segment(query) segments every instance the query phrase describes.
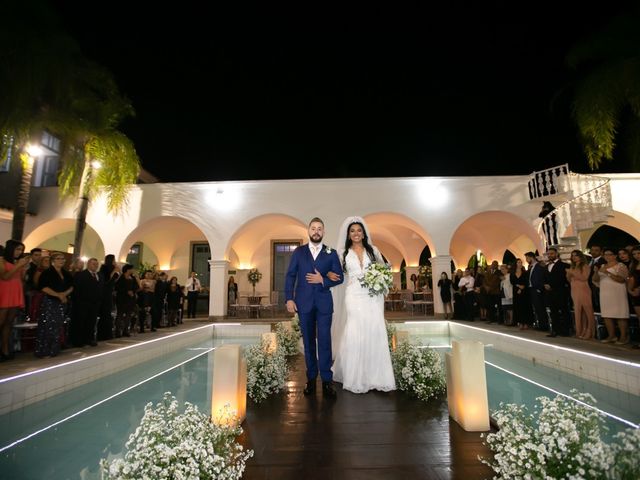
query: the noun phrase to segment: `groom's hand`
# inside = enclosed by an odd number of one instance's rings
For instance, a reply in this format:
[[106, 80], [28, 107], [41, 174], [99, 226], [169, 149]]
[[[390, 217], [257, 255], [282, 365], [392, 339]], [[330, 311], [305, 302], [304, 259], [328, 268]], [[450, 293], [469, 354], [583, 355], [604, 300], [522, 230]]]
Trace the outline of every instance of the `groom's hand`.
[[331, 271], [330, 270], [327, 274], [327, 276], [331, 281], [335, 282], [340, 280], [340, 275], [337, 274]]
[[293, 300], [289, 300], [286, 302], [286, 306], [289, 313], [296, 313], [297, 311], [297, 307], [294, 301]]
[[323, 284], [323, 278], [321, 274], [319, 273], [317, 269], [315, 269], [315, 273], [308, 273], [306, 274], [306, 278], [307, 282], [311, 284], [315, 284], [320, 283], [318, 284]]

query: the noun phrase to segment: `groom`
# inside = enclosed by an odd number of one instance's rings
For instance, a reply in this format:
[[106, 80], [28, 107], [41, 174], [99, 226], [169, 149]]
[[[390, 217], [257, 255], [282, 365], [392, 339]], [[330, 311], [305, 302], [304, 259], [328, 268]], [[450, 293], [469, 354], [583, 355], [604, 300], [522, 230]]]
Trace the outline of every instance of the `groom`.
[[316, 217], [311, 220], [308, 231], [309, 243], [298, 247], [293, 253], [286, 276], [285, 289], [287, 308], [290, 313], [298, 312], [303, 339], [308, 381], [304, 390], [305, 395], [314, 394], [316, 387], [316, 380], [319, 370], [323, 385], [323, 395], [334, 398], [336, 394], [332, 380], [331, 326], [333, 309], [333, 302], [330, 288], [341, 283], [343, 273], [337, 251], [322, 244], [324, 225], [321, 219]]

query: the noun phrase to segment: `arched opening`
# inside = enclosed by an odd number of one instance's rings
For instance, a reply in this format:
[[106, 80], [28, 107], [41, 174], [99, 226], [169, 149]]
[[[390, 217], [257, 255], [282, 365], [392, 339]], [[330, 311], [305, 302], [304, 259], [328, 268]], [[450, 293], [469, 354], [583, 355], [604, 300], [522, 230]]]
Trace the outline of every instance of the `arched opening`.
[[502, 259], [502, 264], [505, 265], [515, 265], [517, 258], [508, 248], [504, 253]]
[[253, 291], [253, 285], [249, 282], [248, 273], [250, 269], [257, 268], [262, 274], [260, 281], [255, 285], [256, 293], [277, 300], [279, 305], [284, 305], [284, 283], [291, 256], [296, 247], [306, 242], [307, 236], [307, 225], [293, 217], [281, 214], [267, 214], [255, 218], [247, 222], [236, 231], [227, 245], [226, 254], [229, 261], [229, 275], [233, 275], [238, 287], [238, 292], [241, 296]]
[[467, 265], [473, 256], [478, 263], [477, 254], [479, 249], [489, 263], [494, 260], [499, 261], [503, 259], [505, 250], [510, 250], [516, 257], [523, 257], [526, 251], [535, 251], [538, 247], [540, 239], [534, 228], [524, 219], [512, 213], [503, 211], [487, 211], [472, 216], [461, 223], [452, 236], [450, 244], [450, 251], [456, 265]]
[[420, 255], [419, 266], [419, 272], [418, 287], [421, 289], [427, 286], [431, 291], [433, 288], [433, 286], [431, 258], [432, 257], [430, 249], [428, 245], [426, 245]]
[[209, 242], [203, 233], [196, 225], [182, 218], [162, 216], [154, 218], [140, 225], [127, 236], [117, 257], [119, 261], [133, 264], [138, 267], [144, 266], [167, 272], [169, 276], [177, 276], [179, 284], [184, 284], [191, 271], [196, 271], [206, 293], [209, 286]]
[[596, 229], [589, 239], [586, 246], [588, 248], [593, 244], [616, 249], [623, 248], [630, 245], [635, 246], [640, 243], [637, 238], [623, 230], [609, 225], [602, 225]]
[[[75, 232], [76, 219], [56, 219], [45, 223], [39, 226], [27, 235], [24, 241], [27, 251], [36, 247], [51, 251], [59, 251], [65, 253], [73, 253]], [[104, 244], [96, 230], [89, 224], [87, 224], [83, 239], [81, 256], [89, 258], [94, 257], [100, 260], [104, 259], [105, 253]]]

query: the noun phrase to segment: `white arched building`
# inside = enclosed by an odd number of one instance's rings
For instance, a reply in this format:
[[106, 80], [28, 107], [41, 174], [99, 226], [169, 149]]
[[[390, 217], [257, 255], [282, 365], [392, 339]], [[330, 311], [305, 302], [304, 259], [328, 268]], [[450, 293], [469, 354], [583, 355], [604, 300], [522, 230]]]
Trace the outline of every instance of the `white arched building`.
[[[82, 255], [101, 257], [106, 253], [113, 253], [119, 261], [124, 261], [133, 243], [143, 242], [146, 258], [184, 283], [192, 264], [193, 245], [207, 244], [210, 251], [210, 317], [222, 317], [226, 311], [226, 288], [229, 271], [234, 271], [241, 290], [249, 290], [245, 271], [256, 266], [264, 275], [257, 289], [272, 291], [280, 271], [274, 263], [274, 245], [307, 242], [306, 227], [311, 217], [320, 216], [325, 222], [325, 242], [334, 248], [339, 226], [347, 216], [360, 215], [367, 220], [375, 242], [397, 273], [404, 260], [408, 275], [417, 270], [420, 256], [425, 246], [429, 246], [434, 279], [453, 264], [464, 266], [472, 255], [480, 249], [488, 260], [501, 260], [506, 249], [519, 258], [528, 250], [545, 250], [545, 244], [539, 232], [541, 201], [549, 199], [558, 207], [559, 237], [577, 239], [577, 245], [584, 244], [596, 227], [605, 221], [640, 239], [640, 174], [616, 174], [591, 177], [554, 169], [525, 176], [386, 178], [173, 183], [142, 184], [133, 187], [125, 213], [119, 216], [108, 214], [102, 197], [90, 206]], [[38, 213], [27, 218], [24, 238], [27, 249], [37, 246], [61, 249], [73, 240], [75, 205], [60, 202], [56, 188], [42, 188], [32, 191], [32, 210]], [[0, 224], [5, 239], [10, 237], [10, 221]], [[434, 294], [436, 314], [442, 311], [439, 296]], [[550, 185], [554, 194], [545, 196]], [[591, 218], [586, 225], [584, 215]]]

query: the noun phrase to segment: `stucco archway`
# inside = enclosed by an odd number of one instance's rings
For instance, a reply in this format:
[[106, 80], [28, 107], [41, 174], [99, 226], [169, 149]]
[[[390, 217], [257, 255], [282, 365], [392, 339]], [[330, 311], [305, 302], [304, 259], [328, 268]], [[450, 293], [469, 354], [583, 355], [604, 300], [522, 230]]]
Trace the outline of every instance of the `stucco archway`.
[[456, 266], [466, 266], [469, 258], [479, 250], [484, 254], [489, 262], [496, 260], [501, 263], [505, 250], [509, 250], [517, 257], [522, 257], [526, 251], [534, 251], [539, 248], [539, 237], [533, 227], [523, 218], [507, 211], [486, 211], [474, 215], [468, 218], [457, 227], [450, 241], [450, 251]]
[[[74, 244], [76, 219], [68, 218], [62, 218], [49, 221], [37, 227], [27, 235], [24, 241], [27, 251], [33, 248], [38, 247], [53, 251], [57, 251], [68, 252], [69, 246]], [[102, 260], [105, 255], [105, 249], [102, 239], [94, 228], [87, 222], [83, 240], [81, 255], [89, 258], [94, 257]]]

